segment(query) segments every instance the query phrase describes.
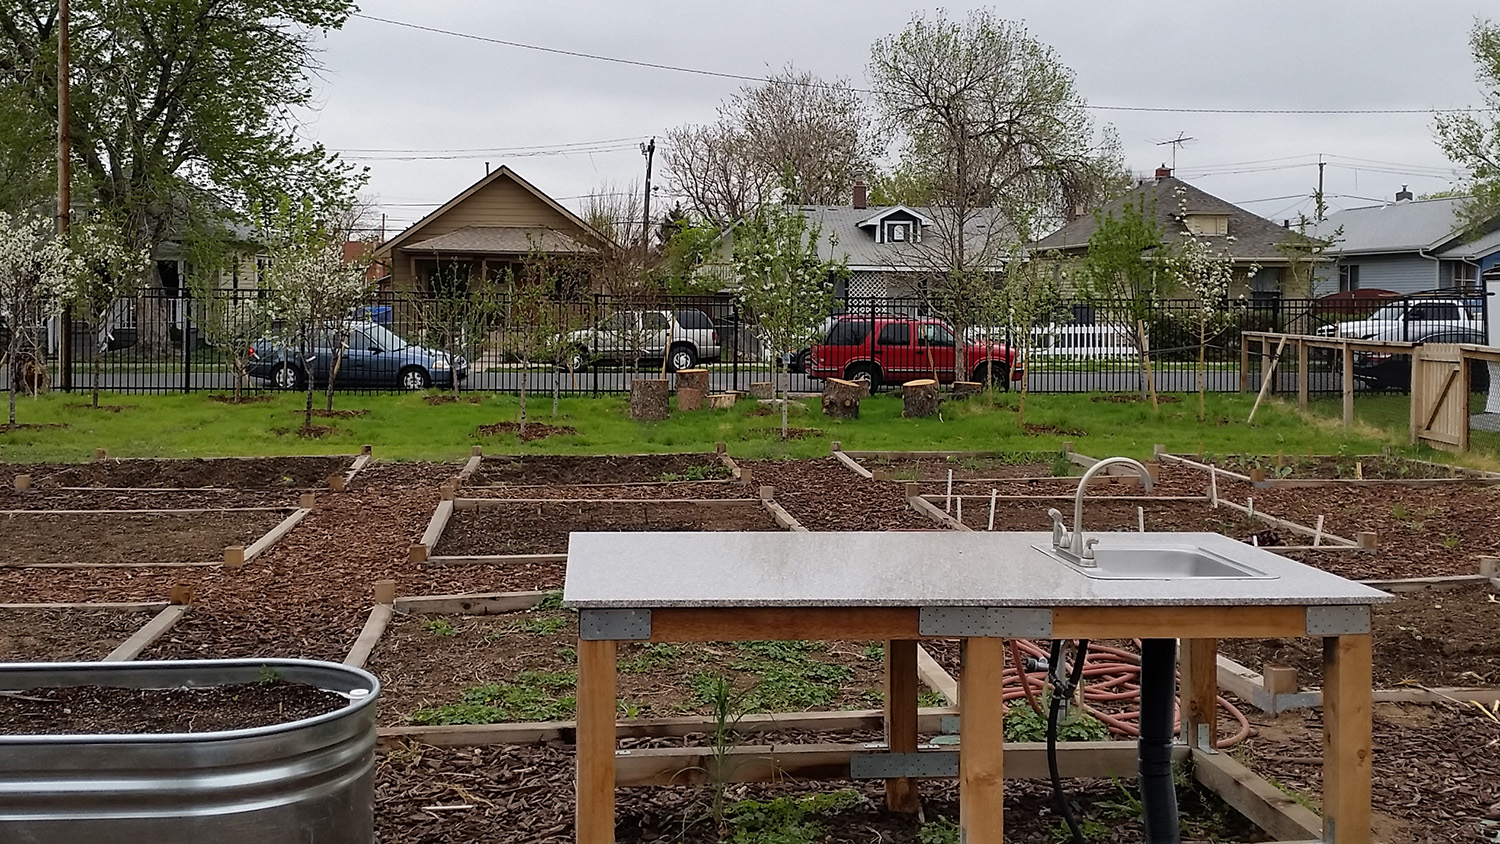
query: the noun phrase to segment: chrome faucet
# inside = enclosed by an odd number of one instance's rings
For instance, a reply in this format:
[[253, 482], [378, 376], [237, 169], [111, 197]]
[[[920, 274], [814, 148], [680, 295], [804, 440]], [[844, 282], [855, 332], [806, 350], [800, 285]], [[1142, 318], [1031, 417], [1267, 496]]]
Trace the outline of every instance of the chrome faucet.
[[1153, 488], [1154, 482], [1147, 468], [1136, 460], [1124, 457], [1112, 457], [1098, 461], [1085, 472], [1078, 484], [1075, 499], [1073, 528], [1070, 532], [1057, 508], [1051, 508], [1046, 512], [1052, 521], [1052, 543], [1055, 550], [1068, 555], [1077, 565], [1091, 567], [1095, 565], [1093, 548], [1099, 539], [1086, 537], [1083, 526], [1083, 509], [1086, 486], [1097, 473], [1111, 465], [1128, 465], [1137, 471], [1144, 489], [1149, 490]]

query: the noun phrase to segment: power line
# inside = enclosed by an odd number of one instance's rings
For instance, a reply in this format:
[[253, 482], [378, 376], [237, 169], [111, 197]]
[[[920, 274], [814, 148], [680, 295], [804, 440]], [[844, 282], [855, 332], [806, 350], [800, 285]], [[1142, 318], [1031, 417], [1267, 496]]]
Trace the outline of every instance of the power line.
[[587, 141], [508, 147], [431, 149], [419, 148], [345, 148], [336, 151], [348, 153], [368, 153], [373, 154], [388, 153], [483, 153], [504, 154], [531, 151], [536, 151], [624, 144], [634, 144], [644, 140], [645, 136]]
[[[844, 89], [865, 94], [875, 94], [875, 90], [814, 81], [775, 80], [771, 78], [636, 60], [531, 44], [390, 19], [357, 12], [352, 17], [425, 32], [544, 53], [672, 72], [749, 82], [785, 84], [828, 89]], [[1414, 109], [1301, 109], [1279, 108], [1246, 109], [1242, 108], [1106, 105], [1090, 104], [1082, 106], [1090, 110], [1126, 112], [1194, 114], [1383, 115], [1482, 112], [1488, 109], [1472, 107], [1441, 109], [1432, 108]]]

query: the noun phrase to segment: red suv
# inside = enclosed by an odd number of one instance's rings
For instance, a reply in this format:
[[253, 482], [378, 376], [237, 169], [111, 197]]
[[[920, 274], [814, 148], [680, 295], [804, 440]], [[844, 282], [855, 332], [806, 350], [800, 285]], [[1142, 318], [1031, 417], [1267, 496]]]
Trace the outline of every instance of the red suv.
[[[933, 378], [946, 383], [954, 380], [956, 342], [954, 332], [945, 322], [937, 319], [879, 315], [875, 316], [846, 316], [835, 322], [821, 342], [814, 345], [809, 356], [807, 372], [810, 377], [868, 381], [873, 389], [883, 383], [899, 383], [922, 378]], [[992, 377], [1001, 389], [1008, 389], [1009, 380], [1020, 380], [1021, 371], [1010, 372], [1012, 352], [1005, 344], [985, 341], [968, 343], [965, 360], [972, 381], [986, 382]]]

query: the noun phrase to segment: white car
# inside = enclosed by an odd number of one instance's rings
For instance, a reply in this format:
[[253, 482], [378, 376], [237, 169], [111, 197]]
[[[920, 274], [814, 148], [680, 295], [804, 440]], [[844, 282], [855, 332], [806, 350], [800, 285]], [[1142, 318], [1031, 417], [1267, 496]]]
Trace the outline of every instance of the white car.
[[720, 343], [717, 329], [707, 314], [695, 308], [678, 308], [673, 310], [616, 311], [593, 326], [568, 333], [563, 337], [573, 349], [568, 361], [570, 370], [579, 371], [596, 362], [631, 362], [637, 359], [661, 361], [664, 357], [671, 371], [693, 368], [701, 362], [717, 360], [720, 355]]
[[1485, 324], [1481, 300], [1458, 298], [1423, 298], [1399, 299], [1384, 305], [1365, 319], [1322, 326], [1317, 329], [1317, 335], [1325, 337], [1402, 342], [1414, 341], [1432, 333], [1470, 330], [1484, 333]]

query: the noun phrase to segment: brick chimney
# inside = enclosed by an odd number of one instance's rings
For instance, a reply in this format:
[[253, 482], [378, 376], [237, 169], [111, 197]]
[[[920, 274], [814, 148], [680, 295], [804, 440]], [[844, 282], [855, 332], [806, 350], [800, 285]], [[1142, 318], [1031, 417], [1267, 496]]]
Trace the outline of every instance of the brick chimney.
[[1172, 177], [1172, 170], [1164, 165], [1157, 168], [1155, 172], [1155, 178], [1159, 181]]
[[863, 180], [855, 180], [852, 191], [852, 206], [856, 209], [864, 209], [868, 207], [868, 192], [867, 187]]

